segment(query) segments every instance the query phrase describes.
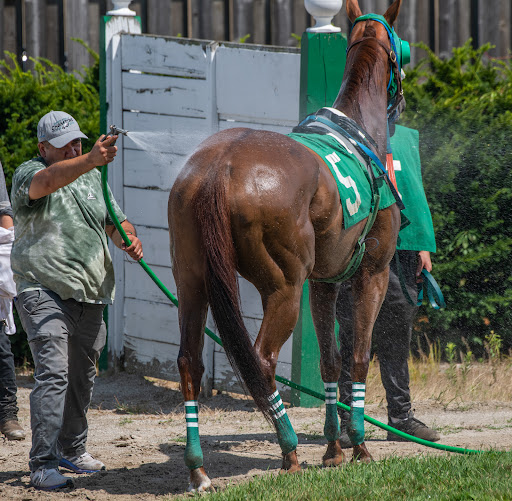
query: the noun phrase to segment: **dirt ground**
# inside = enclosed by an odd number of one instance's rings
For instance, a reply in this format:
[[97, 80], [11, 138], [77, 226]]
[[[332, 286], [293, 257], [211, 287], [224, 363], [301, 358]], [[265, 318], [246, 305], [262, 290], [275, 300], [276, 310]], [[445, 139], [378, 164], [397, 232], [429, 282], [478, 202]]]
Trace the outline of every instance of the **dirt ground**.
[[[22, 443], [0, 439], [0, 499], [31, 501], [67, 499], [92, 501], [121, 500], [163, 500], [185, 492], [188, 485], [188, 472], [183, 461], [185, 442], [185, 423], [181, 393], [176, 384], [123, 373], [113, 376], [102, 376], [97, 379], [89, 421], [88, 451], [106, 463], [108, 471], [91, 475], [73, 475], [76, 489], [49, 493], [42, 492], [29, 487], [28, 458], [30, 447], [29, 398], [32, 382], [30, 377], [19, 377], [20, 420], [29, 435]], [[250, 399], [239, 395], [222, 393], [200, 401], [200, 429], [206, 470], [217, 489], [249, 479], [253, 476], [277, 472], [280, 467], [280, 451], [274, 434]], [[474, 449], [512, 449], [512, 403], [468, 403], [447, 410], [433, 402], [414, 402], [417, 417], [440, 430], [443, 444]], [[289, 408], [288, 412], [299, 438], [298, 455], [303, 467], [320, 466], [326, 445], [322, 435], [324, 411], [320, 409]], [[367, 424], [367, 446], [376, 460], [392, 455], [408, 456], [445, 453], [412, 443], [388, 442], [384, 431]], [[368, 415], [386, 423], [385, 408], [375, 403], [365, 407]], [[351, 451], [346, 450], [347, 459]]]

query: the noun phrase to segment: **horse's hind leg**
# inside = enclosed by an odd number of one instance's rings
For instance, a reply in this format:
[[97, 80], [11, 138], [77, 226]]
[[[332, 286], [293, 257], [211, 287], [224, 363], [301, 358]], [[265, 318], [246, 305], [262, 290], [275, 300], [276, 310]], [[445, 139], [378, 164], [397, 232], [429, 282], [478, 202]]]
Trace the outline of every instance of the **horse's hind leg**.
[[213, 489], [203, 466], [203, 455], [200, 443], [198, 423], [198, 399], [204, 367], [202, 360], [202, 354], [204, 339], [204, 331], [208, 308], [204, 280], [186, 270], [185, 273], [176, 273], [179, 293], [179, 318], [181, 337], [180, 349], [178, 357], [178, 364], [181, 380], [181, 389], [185, 404], [185, 414], [187, 430], [187, 440], [184, 457], [186, 466], [190, 469], [190, 484], [187, 491], [199, 492]]
[[310, 281], [310, 300], [311, 312], [319, 344], [320, 354], [321, 377], [324, 382], [326, 413], [324, 428], [324, 434], [328, 443], [327, 450], [323, 458], [323, 466], [337, 466], [343, 463], [343, 453], [339, 442], [340, 430], [337, 412], [337, 391], [338, 381], [341, 369], [341, 356], [337, 347], [334, 333], [336, 300], [340, 286], [333, 284]]
[[279, 393], [276, 387], [275, 376], [277, 363], [280, 349], [292, 333], [298, 319], [302, 287], [298, 285], [294, 286], [289, 285], [281, 287], [267, 296], [262, 292], [264, 316], [255, 345], [256, 350], [260, 357], [263, 370], [274, 392], [269, 398], [272, 408], [272, 418], [276, 431], [283, 458], [281, 472], [293, 473], [301, 469], [297, 457], [296, 450], [298, 443], [298, 439], [289, 419]]

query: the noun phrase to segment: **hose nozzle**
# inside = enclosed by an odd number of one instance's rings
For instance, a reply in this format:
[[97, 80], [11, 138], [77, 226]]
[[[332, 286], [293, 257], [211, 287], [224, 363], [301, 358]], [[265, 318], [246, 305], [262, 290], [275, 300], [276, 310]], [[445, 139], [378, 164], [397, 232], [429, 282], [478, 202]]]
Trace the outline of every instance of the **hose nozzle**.
[[122, 134], [126, 136], [128, 132], [127, 130], [122, 130], [124, 129], [119, 128], [115, 125], [111, 125], [110, 128], [110, 134], [113, 135], [118, 135]]

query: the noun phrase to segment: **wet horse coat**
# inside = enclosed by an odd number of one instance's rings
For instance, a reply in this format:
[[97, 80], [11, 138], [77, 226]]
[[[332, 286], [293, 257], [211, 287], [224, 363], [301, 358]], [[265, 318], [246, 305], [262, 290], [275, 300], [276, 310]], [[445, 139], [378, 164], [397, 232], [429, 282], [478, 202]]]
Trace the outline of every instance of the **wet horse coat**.
[[[171, 190], [168, 209], [173, 271], [178, 291], [181, 340], [178, 362], [186, 408], [187, 442], [185, 461], [190, 471], [190, 490], [206, 490], [212, 485], [204, 470], [198, 430], [198, 398], [203, 371], [202, 352], [207, 311], [210, 307], [227, 355], [260, 410], [275, 426], [283, 456], [283, 471], [300, 470], [296, 452], [297, 439], [275, 386], [275, 370], [280, 349], [291, 334], [298, 318], [303, 283], [310, 278], [310, 307], [320, 347], [321, 374], [331, 401], [340, 372], [340, 357], [334, 337], [335, 307], [339, 285], [315, 281], [340, 274], [350, 261], [366, 220], [344, 229], [342, 207], [334, 179], [324, 162], [316, 153], [286, 136], [274, 132], [237, 128], [218, 132], [202, 143], [188, 161]], [[393, 69], [389, 38], [385, 28], [378, 22], [367, 20], [356, 24], [352, 30], [343, 83], [333, 107], [357, 122], [375, 139], [375, 153], [384, 164], [386, 152], [387, 84]], [[364, 385], [368, 369], [372, 329], [387, 288], [389, 263], [394, 253], [400, 222], [399, 209], [393, 205], [378, 212], [370, 234], [379, 244], [364, 254], [361, 265], [353, 277], [355, 334], [352, 380]], [[242, 321], [236, 272], [256, 286], [261, 296], [264, 317], [254, 346]], [[323, 464], [336, 466], [344, 460], [338, 441], [339, 426], [332, 402], [327, 408], [325, 430], [328, 445]], [[362, 438], [354, 446], [354, 457], [366, 461], [371, 459]], [[349, 0], [345, 6], [352, 22], [361, 15], [357, 0]], [[396, 0], [384, 15], [391, 26], [399, 12], [401, 0]]]

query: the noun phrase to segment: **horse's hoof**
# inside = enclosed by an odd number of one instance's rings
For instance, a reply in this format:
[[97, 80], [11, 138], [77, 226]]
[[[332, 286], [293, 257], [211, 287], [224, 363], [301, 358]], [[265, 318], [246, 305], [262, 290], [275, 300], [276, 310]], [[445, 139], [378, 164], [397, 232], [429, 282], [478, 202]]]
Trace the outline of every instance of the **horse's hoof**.
[[323, 458], [323, 467], [335, 467], [341, 465], [344, 461], [344, 457], [339, 440], [337, 440], [332, 442], [328, 442], [327, 450]]
[[364, 442], [361, 444], [353, 447], [353, 456], [351, 462], [364, 463], [368, 463], [373, 462], [373, 458], [367, 449]]
[[279, 474], [286, 473], [293, 473], [297, 472], [301, 470], [301, 468], [298, 462], [296, 451], [295, 450], [285, 455], [284, 453], [283, 456], [282, 466]]
[[200, 467], [190, 471], [190, 483], [187, 489], [187, 492], [198, 492], [215, 491], [214, 487], [212, 486], [211, 481], [205, 472], [204, 467]]

